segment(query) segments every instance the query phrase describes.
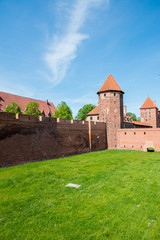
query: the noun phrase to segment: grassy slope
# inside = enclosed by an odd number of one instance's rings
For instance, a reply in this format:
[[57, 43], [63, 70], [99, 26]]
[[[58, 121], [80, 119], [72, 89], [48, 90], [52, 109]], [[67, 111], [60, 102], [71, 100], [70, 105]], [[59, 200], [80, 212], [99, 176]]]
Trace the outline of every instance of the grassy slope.
[[[81, 240], [96, 240], [111, 239], [116, 240], [120, 239], [135, 240], [141, 239], [160, 240], [160, 153], [148, 153], [136, 151], [110, 150], [103, 151], [55, 160], [51, 160], [23, 165], [0, 170], [0, 240], [6, 240], [21, 239], [26, 240], [30, 239]], [[67, 188], [64, 186], [69, 182], [83, 185], [79, 189]]]

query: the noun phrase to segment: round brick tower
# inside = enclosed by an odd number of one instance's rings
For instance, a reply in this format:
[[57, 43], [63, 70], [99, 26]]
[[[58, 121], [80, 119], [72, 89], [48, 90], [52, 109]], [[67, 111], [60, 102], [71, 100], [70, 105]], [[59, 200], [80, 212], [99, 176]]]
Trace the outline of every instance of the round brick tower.
[[123, 128], [123, 95], [124, 93], [119, 86], [115, 80], [112, 76], [113, 75], [109, 75], [101, 88], [97, 93], [99, 96], [99, 118], [100, 122], [106, 122], [107, 136], [108, 149], [113, 149], [117, 148], [117, 130], [121, 128]]

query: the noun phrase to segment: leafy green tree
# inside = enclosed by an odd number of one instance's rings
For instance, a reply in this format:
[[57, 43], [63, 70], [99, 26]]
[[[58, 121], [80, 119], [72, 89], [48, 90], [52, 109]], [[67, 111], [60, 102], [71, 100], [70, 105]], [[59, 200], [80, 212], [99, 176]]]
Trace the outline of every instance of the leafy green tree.
[[21, 108], [17, 103], [13, 102], [7, 106], [4, 111], [5, 112], [11, 113], [15, 113], [16, 115], [16, 113], [20, 114], [21, 112]]
[[72, 112], [70, 108], [66, 103], [67, 102], [62, 101], [59, 105], [58, 103], [57, 109], [56, 109], [54, 114], [53, 117], [56, 118], [71, 119], [73, 119], [72, 114]]
[[133, 121], [140, 121], [139, 118], [137, 118], [136, 114], [129, 112], [125, 114], [131, 117]]
[[88, 113], [96, 107], [96, 106], [91, 104], [87, 104], [82, 107], [84, 108], [79, 109], [79, 110], [76, 117], [75, 118], [75, 119], [80, 120], [85, 120], [87, 116]]
[[42, 114], [39, 109], [39, 104], [35, 102], [29, 102], [26, 107], [25, 114], [32, 115], [34, 115], [41, 116]]

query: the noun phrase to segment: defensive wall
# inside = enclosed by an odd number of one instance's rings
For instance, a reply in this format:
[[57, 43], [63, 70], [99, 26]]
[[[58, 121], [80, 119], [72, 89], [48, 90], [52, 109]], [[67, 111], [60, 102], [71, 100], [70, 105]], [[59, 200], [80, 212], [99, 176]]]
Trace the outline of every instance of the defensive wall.
[[158, 128], [141, 128], [137, 129], [119, 129], [117, 133], [118, 150], [119, 149], [126, 149], [139, 150], [146, 151], [148, 150], [146, 149], [151, 147], [155, 149], [155, 151], [160, 151], [160, 129]]
[[53, 118], [32, 116], [20, 114], [15, 117], [13, 113], [8, 113], [0, 112], [0, 167], [3, 167], [16, 165], [31, 162], [61, 157], [94, 151], [106, 149], [106, 124], [104, 123], [72, 120], [58, 119]]

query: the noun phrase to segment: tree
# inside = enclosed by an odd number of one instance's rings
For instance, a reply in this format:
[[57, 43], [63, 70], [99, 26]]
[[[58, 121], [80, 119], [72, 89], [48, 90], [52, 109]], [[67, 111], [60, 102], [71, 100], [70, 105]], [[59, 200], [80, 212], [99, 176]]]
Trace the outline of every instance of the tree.
[[17, 114], [17, 113], [20, 114], [21, 112], [21, 108], [17, 103], [13, 102], [7, 106], [4, 111], [5, 112]]
[[131, 117], [133, 121], [140, 121], [140, 118], [139, 117], [137, 118], [136, 114], [129, 112], [125, 114]]
[[86, 119], [88, 113], [96, 107], [96, 106], [91, 104], [87, 104], [82, 107], [84, 108], [79, 109], [79, 110], [76, 117], [75, 118], [75, 119], [80, 120], [81, 120], [81, 121]]
[[71, 119], [73, 119], [72, 114], [72, 112], [70, 108], [66, 103], [67, 102], [62, 101], [59, 105], [58, 103], [57, 109], [56, 109], [54, 114], [53, 117], [56, 118]]
[[25, 114], [32, 115], [34, 115], [41, 116], [42, 114], [39, 109], [39, 104], [35, 102], [29, 102], [26, 107]]

